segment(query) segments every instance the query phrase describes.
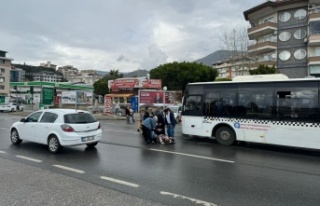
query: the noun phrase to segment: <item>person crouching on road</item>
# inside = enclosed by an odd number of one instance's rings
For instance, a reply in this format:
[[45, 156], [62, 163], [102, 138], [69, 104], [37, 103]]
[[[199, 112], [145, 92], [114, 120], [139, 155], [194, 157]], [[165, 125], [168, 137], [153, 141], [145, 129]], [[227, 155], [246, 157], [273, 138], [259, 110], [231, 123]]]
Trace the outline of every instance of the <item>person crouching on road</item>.
[[165, 115], [165, 124], [167, 128], [167, 135], [172, 138], [172, 142], [176, 141], [174, 139], [174, 131], [176, 123], [176, 121], [174, 117], [174, 113], [168, 108], [167, 107], [164, 111]]
[[156, 142], [157, 135], [156, 135], [154, 131], [156, 128], [157, 123], [158, 119], [157, 116], [153, 116], [155, 117], [149, 117], [144, 120], [143, 119], [142, 126], [142, 132], [144, 139], [147, 144], [150, 144], [152, 142]]

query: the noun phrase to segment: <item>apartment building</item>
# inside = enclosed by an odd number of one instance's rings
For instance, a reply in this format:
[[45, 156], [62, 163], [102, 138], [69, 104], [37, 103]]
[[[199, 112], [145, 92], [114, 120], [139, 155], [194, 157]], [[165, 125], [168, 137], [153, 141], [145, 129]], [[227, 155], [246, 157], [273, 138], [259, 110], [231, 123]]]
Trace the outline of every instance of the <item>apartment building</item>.
[[8, 52], [0, 50], [0, 96], [6, 96], [9, 94], [10, 90], [10, 78], [11, 62], [14, 60], [6, 57], [6, 53]]
[[239, 57], [230, 58], [223, 61], [221, 61], [213, 63], [213, 68], [217, 69], [218, 73], [217, 79], [218, 78], [227, 78], [231, 79], [237, 76], [250, 75], [249, 70], [253, 69], [255, 60], [247, 56], [237, 56]]
[[33, 74], [33, 80], [35, 81], [39, 81], [56, 82], [61, 82], [63, 77], [61, 77], [63, 76], [52, 72], [47, 72], [47, 71], [45, 72], [41, 72]]
[[89, 85], [94, 85], [92, 84], [102, 78], [102, 76], [97, 74], [97, 71], [95, 70], [81, 70], [81, 75], [83, 79], [83, 82]]
[[59, 67], [57, 71], [61, 73], [62, 73], [63, 77], [68, 80], [72, 77], [76, 76], [79, 72], [79, 70], [78, 69], [73, 67], [73, 65], [68, 65], [60, 67]]
[[254, 7], [244, 12], [244, 17], [252, 25], [248, 30], [248, 36], [250, 40], [254, 40], [255, 44], [248, 47], [248, 52], [251, 56], [255, 57], [258, 63], [271, 64], [275, 64], [279, 73], [282, 73], [291, 78], [299, 78], [309, 76], [320, 77], [320, 4], [319, 0], [279, 0], [275, 1], [268, 1]]
[[40, 66], [48, 68], [51, 68], [56, 70], [57, 66], [58, 65], [53, 64], [49, 61], [45, 62], [47, 63], [40, 63]]

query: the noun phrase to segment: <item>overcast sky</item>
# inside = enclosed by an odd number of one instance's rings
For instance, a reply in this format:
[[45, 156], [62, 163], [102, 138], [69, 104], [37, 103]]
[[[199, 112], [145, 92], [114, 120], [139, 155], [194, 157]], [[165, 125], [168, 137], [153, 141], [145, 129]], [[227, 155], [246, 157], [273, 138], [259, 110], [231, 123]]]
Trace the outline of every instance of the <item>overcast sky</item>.
[[43, 62], [50, 61], [58, 66], [71, 65], [79, 69], [92, 69], [108, 71], [112, 69], [117, 69], [122, 72], [132, 71], [139, 68], [149, 70], [161, 64], [176, 61], [194, 61], [220, 49], [219, 44], [219, 37], [221, 33], [239, 25], [248, 26], [243, 15], [244, 11], [264, 1], [246, 0], [5, 0], [1, 1], [0, 14], [1, 23], [0, 30], [0, 50], [8, 51], [7, 57], [14, 59], [13, 63], [25, 63], [29, 65], [38, 65]]

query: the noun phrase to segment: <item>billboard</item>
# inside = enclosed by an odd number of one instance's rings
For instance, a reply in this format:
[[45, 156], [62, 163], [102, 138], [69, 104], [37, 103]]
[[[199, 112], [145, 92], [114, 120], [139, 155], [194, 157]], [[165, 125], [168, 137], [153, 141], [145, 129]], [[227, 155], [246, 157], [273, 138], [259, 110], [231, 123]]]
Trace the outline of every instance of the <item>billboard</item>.
[[140, 101], [138, 101], [142, 104], [159, 104], [159, 103], [163, 104], [163, 92], [162, 90], [154, 91], [148, 90], [150, 91], [145, 91], [141, 90], [140, 93], [140, 98], [139, 96]]
[[61, 94], [61, 103], [64, 104], [82, 104], [91, 105], [93, 100], [93, 92], [87, 91], [62, 91]]
[[[151, 105], [162, 104], [164, 103], [163, 100], [164, 96], [163, 95], [163, 90], [140, 90], [139, 99], [139, 104], [144, 104]], [[181, 103], [182, 97], [182, 92], [180, 91], [166, 91], [165, 93], [165, 104], [174, 104]]]

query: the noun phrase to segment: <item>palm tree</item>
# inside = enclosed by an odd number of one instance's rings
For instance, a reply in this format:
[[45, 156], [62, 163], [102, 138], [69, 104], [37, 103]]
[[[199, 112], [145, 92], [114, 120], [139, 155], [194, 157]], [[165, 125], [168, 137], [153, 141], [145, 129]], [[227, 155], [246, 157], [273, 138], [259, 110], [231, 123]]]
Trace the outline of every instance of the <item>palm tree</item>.
[[123, 77], [123, 75], [121, 74], [119, 74], [119, 70], [111, 69], [109, 73], [109, 75], [111, 78], [115, 78], [114, 79]]

